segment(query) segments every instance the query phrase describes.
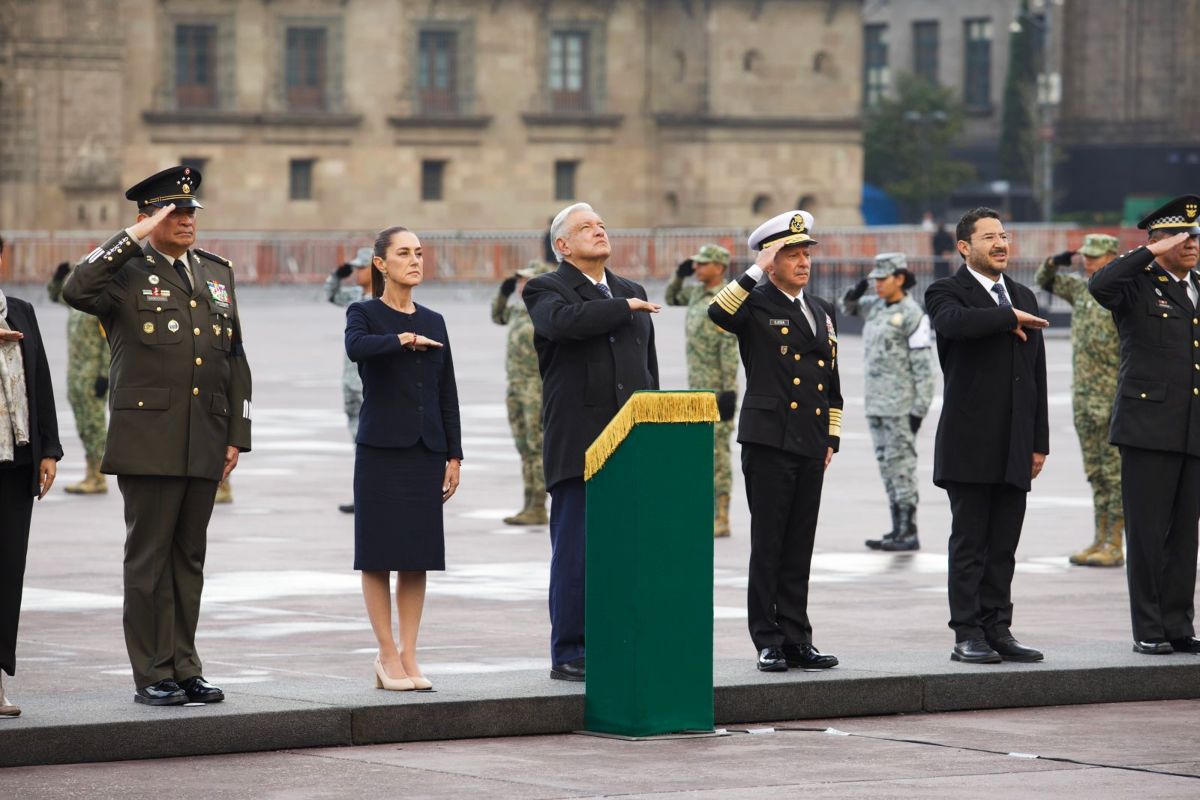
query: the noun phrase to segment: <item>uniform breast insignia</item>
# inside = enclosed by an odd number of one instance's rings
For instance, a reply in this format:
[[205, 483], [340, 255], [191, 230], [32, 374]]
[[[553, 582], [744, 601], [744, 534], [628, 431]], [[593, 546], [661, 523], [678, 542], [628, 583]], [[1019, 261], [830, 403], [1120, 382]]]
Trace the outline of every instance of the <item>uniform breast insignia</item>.
[[147, 322], [143, 324], [143, 330], [145, 334], [153, 334], [155, 330], [155, 326], [153, 322]]
[[787, 355], [790, 348], [786, 345], [781, 345], [779, 349], [781, 355]]
[[164, 302], [170, 298], [170, 290], [156, 287], [152, 289], [142, 289], [142, 295], [146, 300], [154, 302]]
[[896, 327], [901, 327], [904, 321], [903, 314], [898, 312], [889, 317], [889, 323]]
[[212, 299], [217, 303], [226, 306], [230, 304], [229, 292], [226, 286], [218, 281], [210, 280], [206, 282]]
[[1158, 275], [1158, 281], [1163, 283], [1167, 283], [1169, 279], [1168, 278], [1168, 277], [1164, 275], [1160, 275], [1159, 277]]
[[226, 332], [227, 338], [232, 338], [233, 330], [231, 327], [227, 327], [229, 328], [226, 328]]
[[177, 320], [172, 319], [168, 322], [167, 327], [168, 331], [172, 333], [178, 332], [180, 326]]
[[148, 282], [152, 285], [157, 285], [161, 279], [156, 275], [152, 274], [147, 277]]
[[221, 324], [213, 324], [212, 327], [214, 336], [221, 336]]
[[832, 342], [830, 343], [836, 342], [837, 338], [836, 332], [831, 318], [826, 315], [825, 322], [828, 336]]
[[1163, 296], [1161, 291], [1159, 288], [1155, 287], [1154, 291], [1155, 293], [1158, 297], [1162, 297]]

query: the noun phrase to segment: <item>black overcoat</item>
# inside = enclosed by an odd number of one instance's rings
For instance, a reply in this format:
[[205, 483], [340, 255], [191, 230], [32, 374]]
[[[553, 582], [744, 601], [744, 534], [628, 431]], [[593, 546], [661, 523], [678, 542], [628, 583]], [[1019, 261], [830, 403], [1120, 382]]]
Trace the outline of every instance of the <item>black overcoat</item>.
[[40, 462], [44, 458], [62, 459], [63, 455], [59, 434], [53, 388], [47, 359], [33, 307], [27, 301], [7, 296], [8, 311], [7, 318], [10, 328], [25, 334], [20, 345], [24, 366], [29, 412], [30, 449], [33, 465], [30, 489], [32, 495], [39, 495]]

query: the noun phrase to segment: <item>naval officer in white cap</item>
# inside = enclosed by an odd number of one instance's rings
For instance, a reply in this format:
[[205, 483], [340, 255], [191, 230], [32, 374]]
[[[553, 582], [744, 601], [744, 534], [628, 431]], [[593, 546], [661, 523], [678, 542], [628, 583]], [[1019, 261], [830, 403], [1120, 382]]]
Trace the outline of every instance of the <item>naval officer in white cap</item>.
[[804, 291], [810, 279], [813, 217], [806, 211], [794, 210], [778, 215], [759, 226], [747, 240], [750, 248], [759, 252], [754, 266], [719, 292], [709, 307], [709, 317], [722, 328], [736, 335], [748, 380], [738, 424], [738, 441], [742, 446], [742, 465], [751, 516], [751, 551], [748, 592], [748, 620], [751, 637], [759, 653], [757, 667], [763, 671], [786, 671], [789, 667], [826, 668], [838, 665], [838, 658], [815, 649], [807, 609], [809, 574], [824, 473], [840, 443], [843, 403], [837, 366], [837, 331], [834, 305]]

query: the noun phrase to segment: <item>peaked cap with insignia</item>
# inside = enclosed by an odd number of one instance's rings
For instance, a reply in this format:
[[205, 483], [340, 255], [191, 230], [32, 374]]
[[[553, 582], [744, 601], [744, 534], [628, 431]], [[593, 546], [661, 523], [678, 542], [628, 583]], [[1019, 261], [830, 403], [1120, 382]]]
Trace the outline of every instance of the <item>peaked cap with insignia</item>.
[[748, 246], [753, 250], [761, 250], [780, 242], [785, 246], [796, 244], [817, 244], [816, 240], [810, 236], [814, 223], [814, 218], [809, 212], [801, 210], [793, 210], [778, 215], [761, 224], [748, 238]]
[[201, 173], [193, 167], [181, 166], [174, 166], [161, 171], [141, 181], [126, 191], [126, 198], [138, 204], [140, 209], [147, 206], [164, 207], [173, 202], [178, 208], [203, 208], [195, 196], [202, 179]]
[[1136, 226], [1140, 229], [1151, 231], [1162, 230], [1172, 234], [1184, 232], [1200, 236], [1200, 196], [1190, 194], [1176, 197], [1145, 216]]

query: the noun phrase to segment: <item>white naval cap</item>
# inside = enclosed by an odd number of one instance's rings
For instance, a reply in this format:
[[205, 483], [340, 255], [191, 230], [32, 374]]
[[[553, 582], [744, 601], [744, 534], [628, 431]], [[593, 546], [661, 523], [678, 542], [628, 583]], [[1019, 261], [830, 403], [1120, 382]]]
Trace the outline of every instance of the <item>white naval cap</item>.
[[817, 244], [816, 240], [810, 236], [814, 223], [814, 217], [804, 210], [793, 210], [778, 215], [761, 224], [748, 238], [748, 246], [753, 250], [759, 250], [782, 241], [783, 246], [805, 243]]

